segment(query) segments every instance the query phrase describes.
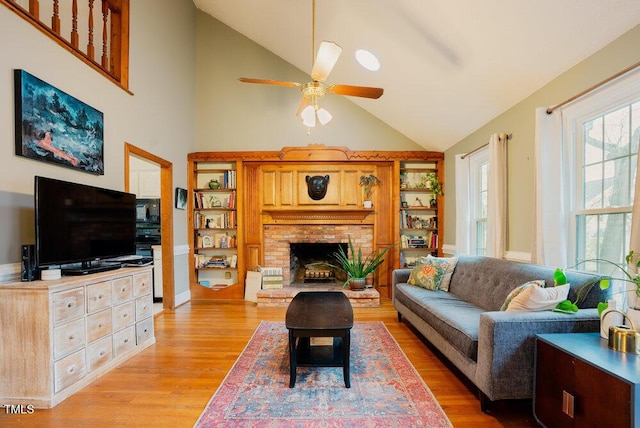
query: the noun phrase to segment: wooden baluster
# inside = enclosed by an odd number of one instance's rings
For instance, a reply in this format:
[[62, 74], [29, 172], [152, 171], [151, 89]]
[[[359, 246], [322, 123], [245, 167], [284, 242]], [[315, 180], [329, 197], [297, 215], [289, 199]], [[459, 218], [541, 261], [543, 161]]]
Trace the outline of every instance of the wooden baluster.
[[103, 37], [102, 41], [103, 47], [102, 52], [101, 65], [104, 71], [108, 70], [107, 42], [108, 33], [107, 30], [107, 23], [108, 19], [109, 7], [108, 1], [102, 0], [103, 29]]
[[54, 0], [53, 5], [52, 27], [52, 29], [56, 34], [60, 35], [60, 29], [59, 8], [59, 2], [58, 0]]
[[77, 21], [78, 15], [77, 0], [73, 0], [72, 5], [72, 21], [71, 42], [72, 46], [77, 50], [78, 48], [78, 31]]
[[93, 12], [94, 0], [89, 0], [89, 5], [88, 28], [88, 35], [87, 56], [94, 62], [94, 58], [95, 50], [94, 52], [93, 33], [93, 28], [94, 24], [93, 19]]
[[39, 20], [39, 0], [29, 0], [29, 13], [37, 20]]

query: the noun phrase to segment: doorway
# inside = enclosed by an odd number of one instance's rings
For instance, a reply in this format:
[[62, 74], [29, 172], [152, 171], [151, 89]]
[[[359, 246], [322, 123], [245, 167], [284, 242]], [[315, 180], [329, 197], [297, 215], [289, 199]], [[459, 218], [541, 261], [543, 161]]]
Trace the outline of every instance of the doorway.
[[131, 164], [141, 161], [151, 163], [159, 166], [160, 194], [161, 238], [162, 254], [161, 258], [162, 268], [161, 279], [162, 277], [162, 305], [164, 309], [175, 309], [174, 263], [173, 252], [173, 227], [172, 184], [173, 180], [172, 173], [172, 163], [140, 148], [125, 142], [124, 169], [125, 191], [130, 192], [132, 191], [130, 184], [131, 178]]

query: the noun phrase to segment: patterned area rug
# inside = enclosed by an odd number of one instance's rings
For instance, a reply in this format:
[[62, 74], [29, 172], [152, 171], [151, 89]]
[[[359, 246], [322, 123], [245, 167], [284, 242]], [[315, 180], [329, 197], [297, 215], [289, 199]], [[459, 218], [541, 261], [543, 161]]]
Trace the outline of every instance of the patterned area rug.
[[298, 367], [295, 388], [289, 388], [288, 333], [283, 323], [262, 322], [217, 391], [207, 405], [196, 423], [196, 427], [409, 427], [452, 427], [450, 422], [431, 392], [382, 322], [355, 322], [351, 336], [351, 388], [345, 389], [342, 368], [324, 367], [312, 368]]

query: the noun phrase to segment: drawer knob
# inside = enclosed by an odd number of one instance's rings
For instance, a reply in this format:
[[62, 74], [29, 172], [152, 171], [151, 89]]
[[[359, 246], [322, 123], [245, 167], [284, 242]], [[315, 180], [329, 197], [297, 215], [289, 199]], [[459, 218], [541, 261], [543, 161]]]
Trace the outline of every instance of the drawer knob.
[[73, 340], [74, 339], [74, 335], [70, 335], [69, 338], [69, 340]]
[[105, 354], [105, 351], [101, 351], [99, 355], [102, 356], [106, 355]]
[[74, 306], [73, 302], [69, 302], [67, 305], [68, 308], [72, 308]]
[[126, 339], [125, 338], [124, 343], [128, 343], [128, 341], [130, 340]]

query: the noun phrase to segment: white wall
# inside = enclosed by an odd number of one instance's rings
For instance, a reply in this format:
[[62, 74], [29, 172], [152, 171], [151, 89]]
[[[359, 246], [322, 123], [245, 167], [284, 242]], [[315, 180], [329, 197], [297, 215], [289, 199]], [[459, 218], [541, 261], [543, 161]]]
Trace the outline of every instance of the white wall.
[[[33, 186], [34, 174], [120, 190], [124, 190], [124, 142], [135, 145], [173, 163], [174, 186], [186, 188], [186, 154], [195, 150], [195, 26], [196, 10], [191, 0], [132, 0], [131, 4], [130, 47], [130, 94], [110, 82], [7, 8], [0, 5], [0, 134], [0, 215], [3, 225], [0, 229], [0, 266], [19, 262], [20, 244], [33, 242]], [[104, 152], [105, 176], [97, 176], [16, 156], [14, 152], [14, 114], [13, 69], [23, 69], [104, 113]], [[179, 248], [187, 244], [186, 210], [174, 210], [174, 244]], [[188, 257], [180, 253], [176, 258], [176, 295], [188, 289], [187, 275]]]

